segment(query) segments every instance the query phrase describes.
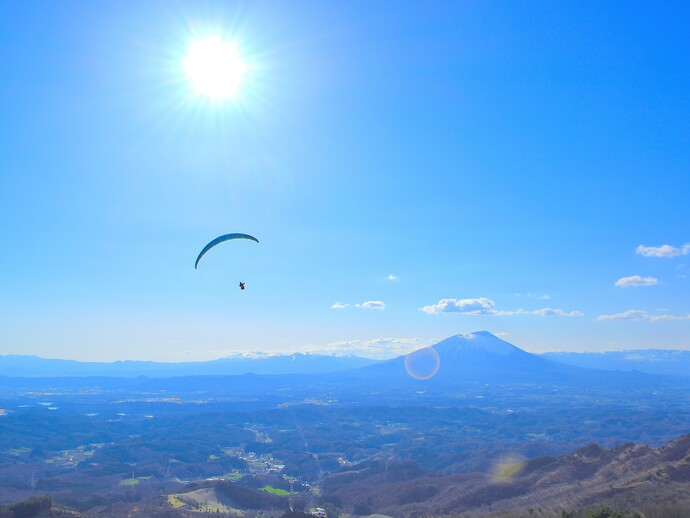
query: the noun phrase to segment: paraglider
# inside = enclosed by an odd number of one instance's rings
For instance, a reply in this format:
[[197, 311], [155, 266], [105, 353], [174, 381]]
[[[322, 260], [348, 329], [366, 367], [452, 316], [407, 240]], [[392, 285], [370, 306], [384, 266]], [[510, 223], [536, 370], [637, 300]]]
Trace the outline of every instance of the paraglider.
[[[200, 261], [203, 256], [211, 249], [217, 245], [226, 241], [238, 239], [246, 239], [254, 241], [259, 243], [258, 239], [250, 235], [241, 233], [233, 233], [220, 236], [208, 243], [202, 250], [198, 256], [195, 263], [195, 269], [197, 269]], [[240, 282], [239, 286], [241, 290], [245, 290], [245, 282]]]
[[226, 241], [237, 239], [247, 239], [252, 240], [259, 243], [258, 239], [250, 235], [241, 233], [233, 233], [220, 236], [208, 243], [202, 250], [196, 260], [195, 265], [195, 269], [197, 269], [200, 260], [209, 250], [217, 245]]

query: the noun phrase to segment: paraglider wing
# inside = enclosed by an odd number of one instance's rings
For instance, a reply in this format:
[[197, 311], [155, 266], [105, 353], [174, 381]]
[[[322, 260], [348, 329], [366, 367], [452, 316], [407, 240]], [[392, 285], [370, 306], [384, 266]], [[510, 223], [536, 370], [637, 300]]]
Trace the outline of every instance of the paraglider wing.
[[247, 239], [252, 240], [259, 243], [258, 239], [250, 235], [241, 233], [233, 233], [220, 236], [208, 243], [202, 250], [196, 260], [195, 265], [195, 269], [197, 269], [200, 260], [210, 249], [223, 242], [236, 239]]

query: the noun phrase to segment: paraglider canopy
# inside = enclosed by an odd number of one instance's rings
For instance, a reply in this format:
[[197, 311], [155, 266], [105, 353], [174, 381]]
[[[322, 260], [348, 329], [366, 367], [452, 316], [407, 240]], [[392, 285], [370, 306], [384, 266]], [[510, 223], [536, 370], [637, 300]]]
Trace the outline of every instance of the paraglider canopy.
[[217, 245], [226, 241], [237, 239], [248, 239], [259, 243], [258, 239], [250, 235], [241, 233], [233, 233], [220, 236], [208, 243], [202, 250], [196, 260], [195, 265], [195, 269], [197, 269], [200, 260], [209, 250]]

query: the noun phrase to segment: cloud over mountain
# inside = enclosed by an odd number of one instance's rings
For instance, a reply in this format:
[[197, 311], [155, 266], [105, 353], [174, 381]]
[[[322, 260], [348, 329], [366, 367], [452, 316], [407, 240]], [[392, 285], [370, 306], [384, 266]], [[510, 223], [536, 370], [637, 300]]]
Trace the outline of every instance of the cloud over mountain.
[[452, 298], [442, 299], [436, 304], [421, 307], [420, 310], [428, 314], [439, 314], [456, 313], [474, 316], [486, 315], [495, 316], [530, 315], [545, 317], [551, 316], [568, 317], [576, 317], [583, 316], [583, 313], [576, 311], [565, 311], [561, 309], [549, 308], [547, 307], [534, 310], [526, 310], [521, 308], [514, 310], [497, 310], [494, 300], [483, 297], [470, 299], [454, 299]]
[[478, 315], [493, 314], [495, 311], [495, 302], [485, 297], [480, 298], [458, 299], [451, 298], [441, 299], [437, 304], [422, 307], [420, 310], [428, 314], [447, 313], [460, 313], [472, 315]]

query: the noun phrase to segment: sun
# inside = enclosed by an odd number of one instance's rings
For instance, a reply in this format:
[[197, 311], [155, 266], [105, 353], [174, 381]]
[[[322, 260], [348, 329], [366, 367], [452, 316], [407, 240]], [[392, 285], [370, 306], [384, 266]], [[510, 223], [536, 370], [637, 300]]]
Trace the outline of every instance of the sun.
[[196, 93], [215, 100], [219, 100], [236, 98], [245, 72], [246, 66], [235, 43], [223, 41], [218, 35], [193, 41], [190, 45], [184, 61], [184, 70], [193, 84]]

